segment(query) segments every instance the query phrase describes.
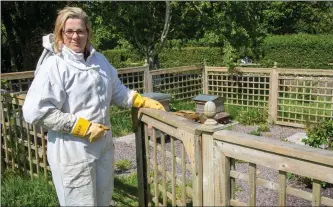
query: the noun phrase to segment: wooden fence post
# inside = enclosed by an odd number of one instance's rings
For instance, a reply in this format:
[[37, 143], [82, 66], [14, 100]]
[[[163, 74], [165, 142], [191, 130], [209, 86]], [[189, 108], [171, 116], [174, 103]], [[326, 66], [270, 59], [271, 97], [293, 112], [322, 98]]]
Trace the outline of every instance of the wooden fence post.
[[150, 79], [149, 76], [150, 78], [149, 70], [149, 66], [147, 62], [147, 60], [145, 60], [145, 64], [143, 65], [147, 68], [144, 69], [144, 92], [149, 92], [149, 86], [150, 88], [149, 83]]
[[202, 132], [202, 167], [203, 179], [202, 177], [203, 206], [221, 206], [222, 202], [222, 194], [221, 190], [222, 184], [220, 179], [223, 165], [222, 164], [222, 160], [218, 157], [219, 153], [214, 154], [214, 140], [213, 136], [214, 132], [218, 131], [226, 127], [224, 125], [218, 124], [213, 118], [216, 113], [216, 107], [214, 103], [208, 100], [204, 107], [204, 113], [207, 119], [203, 125], [199, 128]]
[[277, 67], [277, 63], [275, 61], [273, 69], [271, 70], [270, 77], [270, 81], [269, 100], [269, 104], [268, 121], [270, 123], [274, 123], [277, 121], [278, 109], [278, 79], [279, 75]]
[[203, 90], [203, 94], [208, 94], [208, 76], [206, 66], [206, 62], [205, 60], [203, 65], [202, 72], [202, 78]]
[[139, 120], [138, 115], [138, 111], [140, 111], [136, 108], [132, 108], [132, 121], [133, 131], [135, 132], [136, 148], [137, 171], [138, 183], [138, 194], [139, 206], [142, 207], [148, 206], [148, 196], [149, 190], [147, 186], [147, 169], [145, 163], [146, 163], [145, 150], [144, 145], [145, 147], [144, 140], [143, 131], [144, 131], [142, 122]]

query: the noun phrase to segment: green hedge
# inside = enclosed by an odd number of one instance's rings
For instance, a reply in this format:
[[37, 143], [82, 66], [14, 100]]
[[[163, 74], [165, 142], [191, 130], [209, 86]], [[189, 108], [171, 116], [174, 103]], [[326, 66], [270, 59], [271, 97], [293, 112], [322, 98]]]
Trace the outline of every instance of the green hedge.
[[273, 62], [278, 62], [278, 67], [303, 68], [312, 68], [333, 69], [333, 66], [329, 66], [328, 63], [333, 63], [333, 35], [317, 35], [300, 34], [296, 35], [271, 36], [266, 38], [262, 46], [264, 53], [263, 57], [260, 62], [262, 66], [270, 67], [275, 63]]
[[106, 50], [101, 52], [109, 61], [115, 68], [120, 68], [131, 67], [140, 66], [144, 65], [144, 58], [141, 58], [135, 51], [131, 51], [123, 49], [118, 49], [120, 50]]
[[[274, 62], [278, 62], [278, 67], [301, 68], [308, 68], [333, 69], [333, 66], [329, 66], [328, 63], [333, 63], [333, 35], [315, 35], [300, 34], [296, 35], [268, 36], [262, 45], [263, 55], [259, 62], [261, 67], [273, 67]], [[223, 66], [222, 52], [221, 48], [211, 47], [188, 47], [182, 48], [165, 49], [159, 54], [161, 66], [161, 68], [164, 68], [199, 64], [205, 61], [208, 66]], [[144, 58], [136, 54], [135, 51], [119, 50], [108, 50], [102, 52], [116, 68], [136, 66], [144, 64]]]
[[187, 47], [189, 48], [174, 49], [170, 49], [164, 50], [160, 55], [160, 57], [161, 67], [164, 68], [182, 66], [198, 64], [202, 64], [205, 60], [207, 65], [216, 66], [222, 66], [223, 64], [222, 54], [223, 55], [221, 48], [198, 47]]

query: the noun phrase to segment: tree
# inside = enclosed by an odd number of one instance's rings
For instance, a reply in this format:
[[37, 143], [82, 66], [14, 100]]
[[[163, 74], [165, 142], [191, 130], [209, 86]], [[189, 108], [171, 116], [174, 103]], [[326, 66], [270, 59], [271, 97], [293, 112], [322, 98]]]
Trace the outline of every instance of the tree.
[[148, 2], [99, 2], [95, 4], [91, 4], [90, 6], [92, 13], [92, 19], [94, 23], [101, 21], [98, 37], [102, 34], [115, 38], [122, 38], [128, 41], [143, 57], [147, 59], [151, 68], [158, 68], [159, 66], [158, 54], [162, 48], [169, 32], [171, 16], [171, 7], [170, 2], [155, 2], [152, 1]]
[[306, 33], [311, 34], [332, 33], [333, 29], [333, 6], [332, 2], [325, 2], [310, 1], [306, 2], [270, 2], [264, 10], [266, 24], [269, 33], [283, 35], [283, 34]]
[[227, 65], [236, 61], [239, 56], [249, 56], [256, 59], [260, 57], [260, 45], [266, 35], [263, 12], [263, 8], [266, 6], [266, 2], [207, 2], [202, 6], [210, 12], [206, 13], [207, 17], [205, 19], [210, 22], [207, 26], [206, 32], [213, 32], [218, 38], [218, 45], [224, 49], [224, 58]]
[[5, 64], [2, 68], [5, 72], [15, 71], [32, 70], [35, 68], [38, 58], [42, 51], [42, 36], [53, 31], [54, 23], [56, 16], [57, 9], [65, 6], [69, 2], [10, 2], [2, 1], [1, 4], [2, 37], [1, 46], [3, 50], [10, 52], [7, 54], [2, 52], [3, 63]]

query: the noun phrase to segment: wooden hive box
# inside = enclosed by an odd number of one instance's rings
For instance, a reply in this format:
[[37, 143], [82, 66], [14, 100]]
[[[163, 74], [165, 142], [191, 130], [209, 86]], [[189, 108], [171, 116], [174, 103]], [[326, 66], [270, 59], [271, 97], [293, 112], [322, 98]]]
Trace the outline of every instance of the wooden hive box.
[[204, 106], [206, 102], [211, 101], [215, 103], [216, 107], [216, 111], [217, 113], [225, 111], [224, 110], [224, 101], [222, 97], [220, 97], [212, 95], [208, 95], [200, 94], [192, 99], [195, 103], [196, 112], [200, 114], [204, 113]]

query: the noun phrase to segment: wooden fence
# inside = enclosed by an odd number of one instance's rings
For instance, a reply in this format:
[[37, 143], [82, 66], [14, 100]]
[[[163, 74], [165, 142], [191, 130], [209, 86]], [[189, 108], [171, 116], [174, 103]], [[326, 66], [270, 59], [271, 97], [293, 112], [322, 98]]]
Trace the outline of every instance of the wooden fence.
[[[201, 93], [222, 96], [225, 100], [225, 105], [233, 107], [241, 107], [241, 110], [261, 109], [263, 113], [267, 113], [269, 122], [277, 124], [304, 128], [307, 123], [317, 123], [324, 119], [333, 118], [333, 70], [327, 70], [300, 69], [272, 68], [236, 68], [235, 73], [229, 73], [227, 67], [213, 67], [199, 65], [195, 66], [187, 66], [149, 71], [147, 66], [118, 69], [118, 75], [121, 80], [127, 87], [137, 90], [141, 93], [146, 92], [160, 92], [169, 94], [173, 100], [183, 100], [188, 101]], [[2, 84], [2, 89], [12, 92], [27, 91], [34, 76], [34, 71], [23, 72], [6, 74], [2, 74], [1, 79], [7, 81]]]
[[[119, 69], [118, 76], [127, 87], [143, 92], [160, 92], [169, 93], [175, 100], [189, 100], [195, 96], [202, 93], [217, 95], [225, 98], [227, 106], [239, 106], [249, 109], [253, 108], [267, 110], [268, 118], [271, 122], [290, 126], [303, 127], [306, 122], [319, 122], [322, 118], [333, 118], [333, 71], [325, 70], [314, 70], [267, 68], [236, 68], [237, 73], [229, 74], [227, 68], [221, 67], [210, 67], [199, 65], [149, 71], [147, 66]], [[22, 119], [21, 107], [24, 101], [24, 94], [30, 86], [34, 76], [34, 71], [2, 74], [2, 86], [1, 103], [1, 112], [3, 161], [13, 167], [25, 169], [32, 175], [43, 171], [46, 177], [48, 168], [46, 163], [45, 140], [44, 130], [39, 126], [27, 125]], [[22, 152], [21, 155], [16, 155], [15, 151]], [[28, 159], [22, 158], [24, 154]], [[21, 161], [23, 165], [18, 165]]]
[[[333, 183], [333, 152], [301, 145], [225, 130], [228, 125], [201, 125], [163, 111], [147, 109], [140, 109], [137, 116], [133, 116], [136, 129], [136, 135], [137, 169], [139, 182], [139, 203], [141, 207], [150, 205], [159, 206], [244, 206], [255, 206], [258, 198], [257, 192], [259, 186], [276, 192], [278, 197], [276, 202], [269, 205], [287, 206], [296, 204], [287, 202], [287, 198], [291, 195], [298, 198], [310, 201], [307, 205], [318, 206], [322, 205], [333, 206], [333, 198], [321, 195], [321, 182]], [[287, 179], [287, 173], [292, 173], [312, 179], [312, 192], [308, 192], [288, 184]], [[277, 176], [272, 180], [268, 180], [259, 176], [258, 171], [259, 167], [276, 170]], [[240, 179], [248, 184], [249, 192], [247, 196], [237, 197], [236, 183]], [[238, 171], [236, 167], [239, 161], [248, 163], [248, 173]], [[170, 141], [166, 144], [166, 137], [170, 137]], [[169, 160], [169, 165], [165, 164]], [[274, 198], [265, 198], [274, 200]]]

